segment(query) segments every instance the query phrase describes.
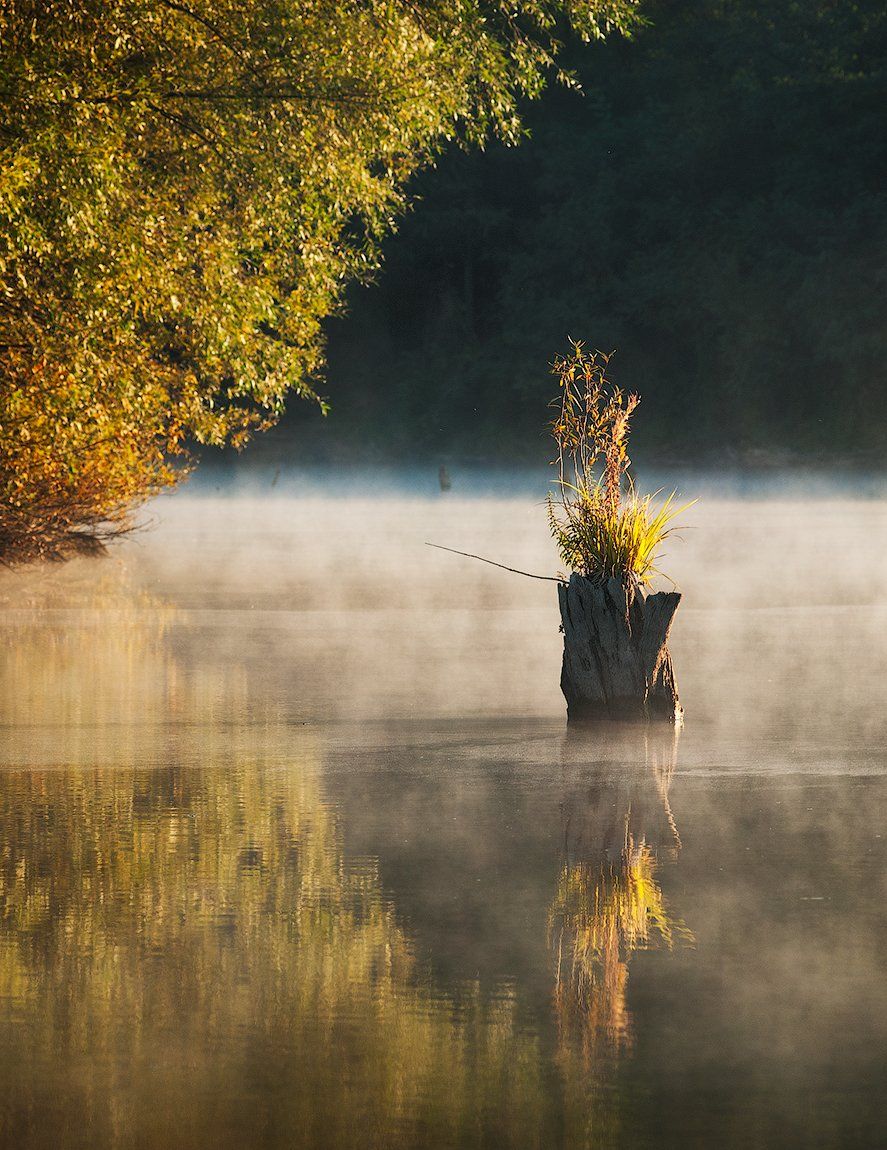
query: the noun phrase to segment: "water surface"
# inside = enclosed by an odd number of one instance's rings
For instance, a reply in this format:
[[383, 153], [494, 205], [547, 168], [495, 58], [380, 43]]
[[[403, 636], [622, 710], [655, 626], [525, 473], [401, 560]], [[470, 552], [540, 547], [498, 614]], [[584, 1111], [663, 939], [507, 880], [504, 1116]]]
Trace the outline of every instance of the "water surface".
[[108, 560], [5, 575], [0, 582], [0, 1143], [5, 1147], [872, 1147], [883, 1142], [887, 996], [884, 979], [887, 621], [887, 504], [873, 500], [706, 500], [665, 562], [684, 594], [671, 643], [687, 722], [682, 732], [617, 725], [567, 732], [558, 684], [560, 643], [555, 588], [423, 547], [426, 538], [546, 575], [557, 573], [540, 502], [530, 497], [471, 499], [227, 499], [179, 495], [158, 505], [158, 529], [123, 543]]

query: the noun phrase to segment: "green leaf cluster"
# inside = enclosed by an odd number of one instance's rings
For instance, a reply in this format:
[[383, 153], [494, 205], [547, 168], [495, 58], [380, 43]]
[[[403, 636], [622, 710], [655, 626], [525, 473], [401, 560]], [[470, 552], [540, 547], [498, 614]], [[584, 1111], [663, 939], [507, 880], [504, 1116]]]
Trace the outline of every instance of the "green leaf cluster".
[[[492, 135], [512, 143], [521, 136], [518, 101], [538, 94], [558, 57], [559, 35], [570, 28], [587, 39], [628, 25], [634, 0], [58, 0], [7, 0], [0, 9], [0, 492], [4, 504], [16, 482], [36, 516], [42, 476], [23, 473], [19, 440], [46, 412], [35, 396], [48, 377], [63, 397], [52, 411], [65, 433], [47, 445], [49, 471], [83, 467], [100, 423], [113, 435], [131, 417], [148, 449], [132, 464], [146, 494], [171, 477], [160, 456], [183, 450], [188, 442], [238, 445], [279, 418], [287, 394], [315, 397], [323, 360], [321, 322], [339, 306], [347, 282], [370, 277], [379, 260], [379, 244], [405, 205], [406, 181], [450, 140], [477, 145]], [[99, 484], [93, 495], [92, 518], [120, 506], [119, 498], [103, 503]], [[10, 555], [16, 524], [0, 521], [0, 548]], [[139, 494], [134, 481], [123, 502]]]

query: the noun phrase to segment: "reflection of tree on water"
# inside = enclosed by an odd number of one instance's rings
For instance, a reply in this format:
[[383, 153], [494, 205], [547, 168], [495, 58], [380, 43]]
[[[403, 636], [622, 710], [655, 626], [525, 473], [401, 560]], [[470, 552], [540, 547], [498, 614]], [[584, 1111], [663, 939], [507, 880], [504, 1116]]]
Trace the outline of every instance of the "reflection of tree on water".
[[681, 846], [667, 796], [675, 764], [678, 732], [616, 728], [607, 744], [569, 736], [564, 763], [569, 773], [585, 757], [606, 754], [607, 759], [629, 763], [639, 760], [637, 741], [642, 739], [644, 768], [640, 771], [628, 766], [605, 767], [595, 780], [573, 790], [563, 806], [564, 846], [562, 867], [549, 915], [549, 941], [556, 967], [555, 1008], [563, 1053], [580, 1052], [586, 1065], [625, 1050], [631, 1045], [632, 1029], [627, 994], [630, 957], [635, 951], [661, 945], [671, 949], [678, 938], [692, 938], [686, 928], [668, 909], [657, 878], [657, 856], [663, 849], [675, 853]]
[[116, 740], [142, 737], [140, 728], [150, 722], [174, 722], [179, 716], [216, 718], [209, 706], [214, 696], [222, 697], [229, 709], [243, 692], [244, 675], [235, 666], [217, 670], [214, 675], [208, 666], [186, 677], [173, 652], [172, 633], [184, 614], [139, 586], [125, 566], [103, 562], [76, 562], [14, 595], [22, 576], [0, 576], [0, 609], [15, 602], [15, 610], [3, 619], [3, 642], [0, 651], [1, 678], [15, 688], [0, 694], [0, 722], [9, 727], [33, 728], [42, 724], [65, 728], [64, 754], [73, 762], [80, 743], [78, 728], [114, 724]]
[[[102, 587], [95, 612], [88, 597], [57, 604], [62, 614], [23, 613], [6, 632], [4, 658], [19, 694], [4, 697], [0, 717], [18, 746], [7, 762], [52, 763], [52, 769], [7, 770], [0, 774], [0, 1145], [202, 1149], [208, 1146], [391, 1147], [423, 1146], [566, 1147], [617, 1145], [620, 1099], [594, 1050], [615, 1046], [605, 1020], [624, 1005], [630, 949], [650, 944], [659, 929], [640, 913], [651, 899], [638, 891], [621, 904], [625, 866], [657, 890], [654, 854], [673, 840], [663, 808], [673, 759], [651, 757], [643, 786], [599, 774], [565, 802], [564, 872], [549, 926], [559, 937], [557, 1083], [542, 1041], [519, 1020], [519, 990], [508, 984], [483, 993], [474, 982], [444, 992], [419, 959], [371, 860], [348, 857], [338, 814], [323, 797], [320, 743], [265, 714], [242, 734], [228, 719], [255, 715], [243, 662], [181, 656], [182, 616], [122, 586], [116, 600]], [[588, 747], [569, 737], [564, 770], [586, 769]], [[572, 982], [583, 920], [585, 982]], [[599, 989], [620, 969], [623, 983], [607, 1000]], [[597, 754], [620, 757], [610, 741]]]
[[241, 720], [275, 722], [275, 708], [251, 697], [248, 666], [243, 661], [218, 659], [211, 650], [196, 657], [181, 658], [182, 639], [195, 633], [193, 617], [141, 587], [126, 566], [103, 561], [78, 561], [24, 586], [22, 575], [0, 572], [0, 609], [3, 613], [0, 640], [0, 722], [5, 735], [1, 753], [6, 763], [45, 765], [163, 763], [178, 752], [206, 756], [208, 742], [229, 745], [232, 737], [224, 728]]
[[230, 1145], [391, 1146], [430, 1143], [526, 1145], [528, 1132], [539, 1131], [545, 1109], [536, 1041], [517, 1026], [513, 991], [483, 996], [471, 985], [456, 998], [437, 992], [420, 967], [371, 862], [346, 858], [335, 812], [323, 803], [308, 748], [285, 771], [223, 761], [200, 770], [11, 772], [0, 787], [0, 1046], [0, 1133], [19, 1147], [41, 1142], [55, 1115], [83, 1114], [83, 1142], [166, 1146], [206, 1146], [236, 1136]]
[[4, 635], [3, 663], [18, 693], [5, 696], [0, 715], [16, 747], [8, 762], [51, 763], [51, 769], [5, 769], [0, 775], [0, 1146], [200, 1148], [218, 1146], [385, 1147], [420, 1145], [542, 1145], [548, 1105], [537, 1039], [518, 1024], [513, 987], [482, 993], [474, 983], [447, 995], [434, 986], [382, 886], [374, 860], [348, 858], [337, 813], [323, 798], [319, 745], [297, 729], [265, 722], [239, 732], [225, 721], [241, 712], [245, 666], [178, 660], [175, 648], [182, 617], [130, 588], [125, 579], [109, 588], [63, 587], [15, 617]]

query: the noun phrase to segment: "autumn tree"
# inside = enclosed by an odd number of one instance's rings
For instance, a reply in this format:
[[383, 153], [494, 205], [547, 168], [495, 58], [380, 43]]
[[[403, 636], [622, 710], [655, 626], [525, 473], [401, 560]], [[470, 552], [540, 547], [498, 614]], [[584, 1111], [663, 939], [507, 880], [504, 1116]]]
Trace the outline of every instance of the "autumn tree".
[[0, 0], [0, 556], [8, 560], [66, 553], [125, 526], [135, 503], [175, 480], [187, 442], [238, 445], [277, 419], [289, 394], [316, 399], [323, 352], [321, 323], [340, 304], [345, 284], [370, 274], [378, 263], [380, 242], [404, 208], [408, 178], [452, 139], [476, 146], [491, 136], [518, 141], [520, 99], [536, 96], [557, 68], [558, 36], [568, 30], [589, 39], [629, 27], [636, 0], [162, 0]]

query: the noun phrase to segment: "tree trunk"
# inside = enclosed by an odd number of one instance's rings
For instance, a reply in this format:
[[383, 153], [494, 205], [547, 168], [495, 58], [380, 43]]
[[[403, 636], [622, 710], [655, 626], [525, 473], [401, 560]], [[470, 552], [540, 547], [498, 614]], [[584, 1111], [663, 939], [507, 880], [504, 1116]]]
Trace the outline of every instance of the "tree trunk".
[[568, 720], [611, 719], [661, 719], [680, 723], [682, 714], [667, 642], [671, 624], [681, 598], [677, 592], [646, 593], [643, 589], [627, 588], [616, 578], [600, 583], [573, 572], [568, 583], [560, 583], [558, 589], [564, 638], [561, 686], [567, 702]]

